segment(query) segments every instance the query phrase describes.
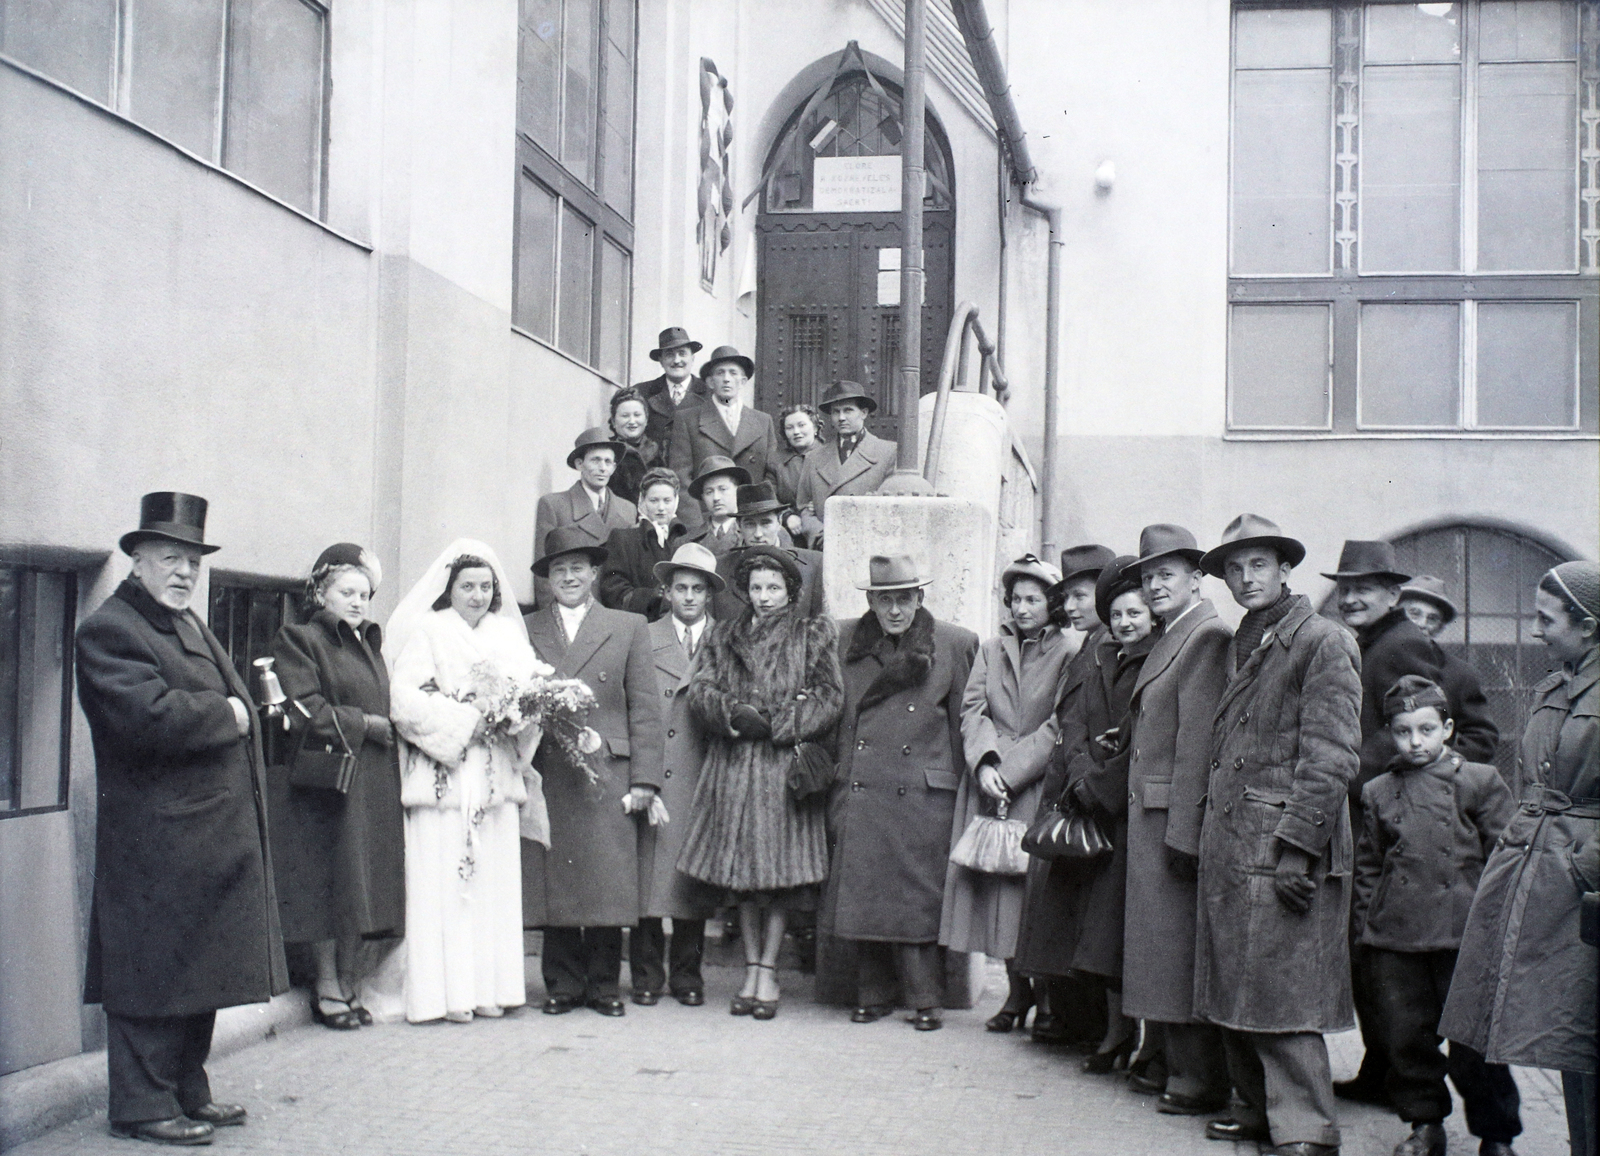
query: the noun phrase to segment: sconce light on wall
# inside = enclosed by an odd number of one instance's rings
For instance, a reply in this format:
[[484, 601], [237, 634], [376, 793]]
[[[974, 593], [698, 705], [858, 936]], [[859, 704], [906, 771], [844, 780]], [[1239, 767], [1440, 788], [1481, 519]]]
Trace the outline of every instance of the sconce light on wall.
[[1096, 191], [1097, 195], [1103, 196], [1109, 193], [1114, 186], [1116, 174], [1114, 161], [1108, 159], [1101, 162], [1095, 171], [1094, 176]]

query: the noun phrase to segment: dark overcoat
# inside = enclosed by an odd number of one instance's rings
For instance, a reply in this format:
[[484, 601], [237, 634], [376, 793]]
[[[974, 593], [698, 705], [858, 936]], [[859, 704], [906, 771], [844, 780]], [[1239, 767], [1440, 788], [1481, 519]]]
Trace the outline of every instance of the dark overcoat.
[[617, 459], [615, 470], [607, 484], [612, 493], [636, 505], [639, 499], [639, 487], [644, 474], [654, 467], [666, 467], [666, 446], [650, 436], [647, 429], [636, 444], [630, 444], [617, 437], [617, 441], [625, 447]]
[[[648, 628], [665, 729], [661, 798], [669, 814], [669, 823], [660, 827], [640, 826], [641, 887], [644, 916], [658, 918], [706, 919], [715, 913], [716, 895], [702, 884], [677, 870], [677, 861], [691, 823], [693, 802], [706, 748], [702, 732], [687, 703], [692, 665], [677, 636], [675, 623], [670, 616], [653, 621]], [[700, 638], [703, 645], [714, 624], [707, 619]]]
[[1126, 899], [1123, 1007], [1125, 1015], [1170, 1023], [1190, 1022], [1193, 1008], [1196, 885], [1174, 873], [1167, 864], [1167, 848], [1198, 856], [1202, 811], [1209, 775], [1213, 718], [1228, 680], [1232, 634], [1208, 599], [1201, 599], [1157, 639], [1139, 675], [1130, 706], [1131, 740], [1128, 744]]
[[78, 628], [76, 644], [78, 695], [90, 726], [96, 761], [98, 805], [95, 876], [84, 1001], [103, 1004], [107, 1013], [130, 1017], [182, 1017], [240, 1004], [263, 1002], [288, 989], [267, 836], [266, 786], [258, 723], [241, 739], [229, 697], [252, 701], [223, 647], [198, 616], [186, 611], [187, 626], [181, 634], [174, 615], [130, 577]]
[[[823, 614], [823, 554], [819, 551], [789, 546], [788, 552], [798, 564], [801, 574], [801, 589], [794, 603], [802, 615], [813, 616]], [[725, 589], [712, 597], [713, 611], [719, 619], [732, 621], [749, 603], [746, 594], [737, 589], [736, 576], [737, 567], [743, 556], [743, 548], [739, 547], [718, 555], [717, 568], [726, 583]]]
[[822, 926], [842, 938], [928, 944], [937, 941], [957, 788], [965, 768], [961, 729], [961, 702], [978, 640], [973, 631], [935, 619], [921, 608], [897, 646], [885, 637], [874, 614], [841, 625], [840, 648], [845, 698], [837, 739], [839, 757], [831, 809], [834, 845]]
[[643, 615], [652, 622], [665, 614], [668, 608], [653, 570], [655, 563], [669, 560], [676, 548], [686, 540], [687, 528], [676, 519], [669, 525], [666, 544], [662, 544], [653, 526], [642, 520], [632, 527], [612, 531], [606, 542], [608, 555], [599, 580], [599, 598], [605, 607]]
[[1596, 1071], [1596, 1007], [1600, 952], [1581, 941], [1579, 929], [1581, 893], [1600, 888], [1600, 654], [1592, 648], [1574, 673], [1557, 672], [1536, 685], [1534, 705], [1521, 744], [1513, 786], [1521, 802], [1487, 862], [1473, 901], [1439, 1034], [1483, 1052], [1490, 1062], [1589, 1073]]
[[826, 499], [836, 495], [852, 496], [875, 493], [895, 468], [898, 444], [865, 431], [844, 462], [840, 462], [837, 446], [831, 442], [808, 456], [796, 487], [795, 505], [802, 508], [810, 507], [817, 517], [822, 517]]
[[[1352, 1027], [1348, 921], [1353, 848], [1347, 796], [1359, 766], [1361, 687], [1356, 643], [1349, 631], [1315, 614], [1307, 597], [1298, 594], [1286, 616], [1273, 625], [1230, 680], [1214, 717], [1209, 787], [1200, 843], [1194, 1011], [1199, 1019], [1246, 1032], [1337, 1032]], [[1294, 914], [1277, 898], [1274, 880], [1280, 840], [1310, 854], [1316, 887], [1308, 913]]]
[[780, 451], [774, 465], [775, 489], [778, 500], [788, 507], [797, 507], [796, 498], [801, 477], [811, 456], [820, 452], [830, 452], [831, 445], [817, 440], [807, 451], [797, 451], [788, 445], [779, 430]]
[[692, 411], [681, 411], [674, 425], [668, 462], [685, 479], [692, 478], [697, 466], [708, 457], [720, 456], [729, 458], [748, 472], [752, 483], [775, 480], [780, 449], [772, 416], [748, 406], [742, 406], [737, 434], [731, 433], [713, 401], [709, 397]]
[[[1075, 944], [1069, 936], [1068, 895], [1075, 873], [1072, 866], [1048, 859], [1030, 858], [1014, 962], [1016, 970], [1033, 975], [1064, 976], [1071, 970]], [[1060, 798], [1065, 787], [1067, 762], [1087, 738], [1083, 699], [1084, 686], [1097, 670], [1094, 660], [1095, 650], [1108, 633], [1097, 621], [1063, 671], [1060, 702], [1057, 709], [1058, 741], [1049, 761], [1041, 789], [1041, 805], [1047, 806]]]
[[[676, 419], [704, 402], [707, 395], [706, 386], [698, 376], [691, 375], [682, 404], [673, 403], [665, 374], [646, 382], [637, 384], [633, 387], [644, 396], [648, 408], [646, 434], [665, 450], [669, 448]], [[686, 485], [689, 477], [682, 479]]]
[[526, 616], [530, 642], [539, 658], [554, 667], [557, 677], [582, 679], [598, 699], [588, 723], [604, 740], [604, 765], [598, 785], [592, 785], [548, 735], [535, 752], [534, 767], [541, 772], [551, 831], [549, 850], [530, 840], [522, 840], [524, 925], [530, 926], [579, 927], [618, 927], [636, 924], [642, 909], [639, 876], [641, 814], [624, 813], [620, 802], [632, 786], [662, 786], [662, 714], [647, 623], [641, 616], [592, 604], [570, 643], [554, 605]]
[[404, 933], [404, 833], [397, 748], [368, 738], [365, 716], [390, 717], [388, 670], [381, 653], [381, 628], [374, 622], [363, 623], [359, 635], [349, 624], [323, 608], [307, 624], [284, 626], [272, 643], [275, 668], [286, 696], [309, 711], [309, 718], [291, 706], [287, 715], [294, 725], [284, 749], [296, 752], [303, 739], [315, 746], [340, 744], [334, 716], [357, 759], [357, 771], [348, 793], [290, 787], [287, 765], [267, 769], [274, 869], [284, 937], [289, 942], [314, 942], [331, 938]]
[[[577, 526], [595, 545], [604, 545], [613, 530], [629, 528], [637, 524], [639, 516], [636, 505], [619, 495], [611, 494], [604, 517], [597, 511], [587, 495], [580, 479], [567, 489], [541, 496], [537, 503], [533, 553], [535, 562], [542, 557], [549, 532], [560, 526]], [[553, 605], [554, 597], [547, 579], [535, 576], [534, 591], [536, 605], [542, 607]]]

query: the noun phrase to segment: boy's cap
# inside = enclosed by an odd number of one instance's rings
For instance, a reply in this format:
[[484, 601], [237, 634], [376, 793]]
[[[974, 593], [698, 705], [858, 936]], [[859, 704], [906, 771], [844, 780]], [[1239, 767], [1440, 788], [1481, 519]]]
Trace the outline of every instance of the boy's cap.
[[1398, 714], [1411, 712], [1427, 707], [1435, 707], [1443, 718], [1451, 717], [1447, 695], [1436, 683], [1420, 675], [1406, 675], [1397, 681], [1384, 696], [1383, 709], [1385, 721], [1391, 720]]

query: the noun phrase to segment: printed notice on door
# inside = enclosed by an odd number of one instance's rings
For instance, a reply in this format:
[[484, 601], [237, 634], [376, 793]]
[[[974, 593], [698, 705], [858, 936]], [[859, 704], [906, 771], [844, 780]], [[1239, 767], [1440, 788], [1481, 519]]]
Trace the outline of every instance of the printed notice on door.
[[895, 212], [901, 209], [902, 159], [898, 156], [815, 157], [813, 181], [813, 212]]

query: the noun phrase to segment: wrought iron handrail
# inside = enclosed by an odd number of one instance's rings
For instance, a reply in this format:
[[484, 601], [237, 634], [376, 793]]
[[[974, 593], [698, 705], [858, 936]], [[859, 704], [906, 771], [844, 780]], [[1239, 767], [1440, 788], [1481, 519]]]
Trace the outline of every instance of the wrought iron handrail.
[[1007, 401], [1010, 389], [994, 343], [989, 341], [980, 321], [978, 307], [970, 301], [962, 301], [955, 309], [947, 334], [937, 389], [923, 474], [924, 478], [931, 483], [937, 476], [941, 446], [948, 407], [948, 394], [954, 390], [967, 391], [967, 364], [971, 338], [976, 338], [980, 357], [978, 393], [987, 394], [992, 381], [996, 400], [1003, 404]]

